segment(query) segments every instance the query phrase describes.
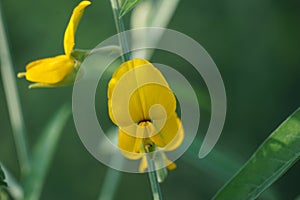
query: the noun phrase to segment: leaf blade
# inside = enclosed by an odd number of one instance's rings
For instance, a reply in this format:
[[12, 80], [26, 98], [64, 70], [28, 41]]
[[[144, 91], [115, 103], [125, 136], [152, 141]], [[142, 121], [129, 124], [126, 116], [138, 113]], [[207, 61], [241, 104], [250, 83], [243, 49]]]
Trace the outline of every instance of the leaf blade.
[[300, 156], [300, 109], [299, 109], [284, 122], [269, 136], [241, 169], [216, 195], [214, 199], [218, 200], [229, 198], [233, 200], [236, 199], [255, 199], [267, 188], [272, 184], [290, 168], [293, 164], [299, 160]]
[[[131, 29], [141, 28], [148, 27], [158, 27], [165, 28], [169, 23], [176, 10], [180, 0], [154, 0], [156, 1], [150, 0], [145, 0], [139, 3], [133, 11], [131, 17]], [[142, 32], [144, 33], [138, 32], [138, 34], [133, 32], [132, 35], [134, 39], [132, 44], [134, 48], [140, 44], [158, 44], [163, 34], [152, 34], [147, 31]], [[140, 49], [132, 52], [133, 57], [138, 57], [146, 59], [150, 59], [154, 53], [154, 49]]]
[[2, 76], [2, 82], [6, 100], [9, 117], [12, 129], [12, 133], [14, 138], [15, 145], [22, 175], [26, 174], [30, 167], [29, 164], [29, 159], [27, 143], [27, 138], [26, 129], [24, 121], [23, 116], [19, 95], [16, 82], [16, 73], [14, 72], [14, 68], [8, 42], [8, 38], [6, 34], [6, 29], [3, 16], [3, 11], [0, 2], [0, 64], [0, 73]]
[[0, 187], [3, 186], [7, 186], [7, 183], [5, 181], [5, 175], [2, 169], [1, 164], [0, 167]]
[[132, 10], [141, 0], [125, 0], [125, 1], [122, 6], [121, 9], [120, 13], [120, 17], [122, 17]]
[[52, 160], [58, 142], [65, 124], [69, 118], [71, 111], [70, 105], [63, 105], [59, 110], [53, 117], [47, 125], [33, 150], [31, 161], [31, 170], [27, 175], [24, 180], [24, 191], [25, 195], [24, 200], [38, 200], [43, 187], [43, 183]]

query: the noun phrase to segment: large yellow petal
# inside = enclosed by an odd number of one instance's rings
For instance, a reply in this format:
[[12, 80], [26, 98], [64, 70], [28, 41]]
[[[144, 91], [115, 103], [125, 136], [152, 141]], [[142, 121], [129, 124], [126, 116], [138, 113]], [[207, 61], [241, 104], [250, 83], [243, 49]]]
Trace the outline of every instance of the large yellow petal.
[[152, 146], [153, 146], [153, 142], [146, 136], [153, 134], [153, 133], [155, 129], [151, 123], [149, 122], [143, 122], [135, 129], [135, 133], [131, 133], [129, 134], [125, 131], [120, 128], [119, 130], [118, 145], [120, 149], [125, 156], [126, 157], [132, 159], [139, 159], [145, 152], [145, 147]]
[[61, 55], [55, 57], [47, 58], [34, 61], [30, 63], [26, 66], [26, 73], [25, 75], [27, 80], [34, 82], [50, 84], [55, 84], [61, 81], [70, 73], [71, 73], [74, 68], [74, 60], [71, 58], [65, 55]]
[[168, 159], [166, 155], [165, 154], [164, 152], [163, 154], [163, 158], [166, 166], [168, 170], [173, 170], [177, 168], [175, 167], [177, 167], [175, 163]]
[[155, 135], [150, 138], [157, 146], [161, 147], [165, 147], [166, 152], [167, 151], [171, 151], [177, 148], [182, 142], [184, 137], [184, 133], [183, 128], [181, 122], [177, 116], [175, 112], [174, 112], [167, 120], [163, 127], [159, 133]]
[[70, 56], [71, 53], [75, 44], [75, 33], [79, 22], [81, 17], [83, 14], [84, 10], [87, 6], [91, 4], [91, 2], [89, 1], [81, 1], [78, 6], [74, 9], [71, 17], [65, 32], [64, 37], [64, 50], [66, 55], [69, 56]]
[[135, 159], [140, 159], [143, 155], [143, 153], [141, 151], [143, 140], [142, 138], [137, 138], [127, 134], [121, 129], [119, 129], [118, 144], [119, 149], [120, 149], [124, 156], [130, 159], [137, 160]]
[[[164, 80], [164, 78], [158, 69], [157, 69], [148, 61], [143, 59], [135, 58], [133, 59], [128, 61], [121, 64], [119, 67], [114, 73], [109, 84], [108, 93], [108, 97], [110, 100], [113, 91], [115, 87], [117, 82], [121, 79], [121, 77], [129, 71], [136, 68], [149, 65], [151, 69], [151, 72], [147, 71], [150, 74], [136, 74], [136, 81], [139, 79], [143, 79], [143, 77], [153, 77], [154, 81], [155, 80], [159, 78]], [[168, 85], [166, 81], [165, 81], [164, 85]], [[157, 76], [158, 78], [154, 77]]]
[[[156, 84], [149, 84], [141, 87], [136, 90], [132, 95], [130, 99], [129, 106], [130, 113], [133, 120], [137, 123], [142, 120], [150, 120], [156, 122], [160, 121], [165, 122], [169, 116], [175, 112], [176, 106], [176, 100], [174, 95], [172, 91], [164, 86]], [[156, 124], [156, 128], [159, 130], [163, 127], [157, 127], [160, 125]], [[141, 104], [138, 104], [140, 100]]]
[[176, 101], [174, 95], [160, 71], [147, 61], [140, 59], [134, 59], [122, 64], [115, 72], [109, 84], [108, 93], [108, 100], [110, 117], [115, 124], [122, 127], [128, 126], [133, 123], [137, 124], [141, 121], [150, 120], [166, 120], [169, 114], [175, 112], [176, 106]]
[[[166, 151], [172, 151], [179, 147], [182, 143], [184, 139], [184, 129], [180, 119], [178, 118], [176, 119], [178, 128], [177, 133], [175, 137], [173, 137], [172, 141], [170, 141], [164, 149]], [[167, 132], [166, 128], [165, 130], [162, 131], [165, 131], [166, 134]]]

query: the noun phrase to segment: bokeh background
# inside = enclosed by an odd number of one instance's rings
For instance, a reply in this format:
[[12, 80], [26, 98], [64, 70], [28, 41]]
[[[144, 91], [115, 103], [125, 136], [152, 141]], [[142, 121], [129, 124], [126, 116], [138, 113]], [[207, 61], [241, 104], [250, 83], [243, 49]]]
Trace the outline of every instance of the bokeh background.
[[[177, 162], [178, 169], [169, 173], [169, 177], [162, 185], [162, 191], [166, 199], [209, 199], [245, 162], [270, 133], [300, 105], [299, 85], [300, 81], [300, 25], [300, 1], [292, 0], [282, 1], [260, 0], [244, 1], [190, 0], [181, 1], [168, 27], [186, 34], [200, 43], [210, 54], [219, 68], [225, 84], [228, 100], [228, 109], [225, 127], [220, 139], [212, 153], [203, 160], [198, 160], [196, 155], [200, 145], [196, 142]], [[15, 73], [24, 71], [24, 67], [29, 61], [63, 53], [62, 41], [65, 28], [72, 10], [79, 1], [69, 0], [22, 1], [18, 0], [1, 0], [2, 9], [14, 64]], [[108, 168], [93, 158], [84, 147], [76, 132], [73, 120], [70, 119], [59, 142], [53, 162], [49, 170], [41, 199], [47, 200], [56, 199], [96, 199], [99, 195]], [[29, 90], [27, 80], [17, 80], [21, 103], [28, 134], [29, 146], [33, 146], [43, 128], [54, 113], [66, 102], [71, 102], [72, 87], [53, 89], [39, 89]], [[108, 0], [94, 0], [92, 5], [86, 11], [76, 34], [76, 48], [93, 49], [97, 44], [116, 33], [111, 8]], [[0, 74], [0, 160], [18, 179], [20, 175], [2, 82], [2, 78], [6, 74]], [[120, 183], [115, 194], [115, 199], [152, 199], [147, 174], [132, 174], [122, 173]], [[291, 168], [271, 189], [276, 195], [276, 199], [293, 199], [299, 195], [300, 162]], [[203, 123], [198, 134], [201, 140], [206, 130], [210, 114], [208, 95], [204, 83], [193, 81], [194, 86], [202, 92], [198, 95], [201, 107]], [[195, 78], [184, 61], [164, 52], [156, 52], [152, 60], [172, 66], [181, 71], [185, 71], [187, 77]], [[110, 119], [103, 119], [104, 123], [111, 127]], [[130, 14], [124, 18], [128, 28]], [[107, 114], [106, 107], [102, 106], [101, 113]], [[106, 102], [99, 101], [99, 108]]]

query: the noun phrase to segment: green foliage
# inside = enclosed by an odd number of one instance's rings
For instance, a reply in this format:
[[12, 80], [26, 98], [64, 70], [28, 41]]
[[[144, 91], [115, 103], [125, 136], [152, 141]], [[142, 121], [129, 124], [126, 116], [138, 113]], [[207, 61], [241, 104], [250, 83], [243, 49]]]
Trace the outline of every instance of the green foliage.
[[[180, 0], [171, 0], [173, 1], [165, 0], [145, 0], [136, 7], [132, 13], [131, 18], [131, 28], [136, 29], [134, 28], [149, 27], [159, 27], [166, 28], [174, 14], [178, 4], [179, 4]], [[149, 35], [149, 32], [145, 32], [135, 35], [135, 33], [132, 33], [134, 38], [133, 45], [147, 42], [151, 44], [156, 44], [161, 40], [162, 34]], [[146, 59], [150, 59], [154, 53], [154, 49], [144, 49], [138, 51], [138, 57], [142, 56]], [[137, 52], [132, 52], [133, 55], [136, 56], [135, 53]]]
[[300, 157], [300, 108], [294, 114], [289, 117], [286, 121], [282, 123], [280, 127], [272, 133], [258, 149], [243, 167], [219, 192], [215, 197], [216, 200], [229, 199], [235, 200], [236, 199], [255, 199], [267, 188], [272, 184], [290, 168]]
[[120, 17], [122, 17], [132, 10], [141, 0], [125, 0], [123, 4], [122, 5], [120, 13]]
[[9, 193], [10, 192], [6, 189], [8, 188], [1, 188], [0, 186], [0, 199], [3, 200], [13, 200], [13, 199]]
[[49, 168], [58, 142], [63, 129], [65, 125], [71, 114], [71, 110], [69, 105], [65, 105], [56, 113], [44, 130], [35, 147], [33, 150], [31, 162], [31, 169], [29, 173], [25, 178], [24, 184], [25, 200], [35, 200], [39, 199], [42, 188], [46, 174]]
[[[224, 79], [229, 99], [229, 110], [225, 128], [218, 146], [203, 160], [196, 159], [201, 143], [191, 147], [177, 163], [178, 167], [164, 183], [163, 194], [168, 200], [183, 197], [190, 199], [209, 199], [220, 185], [233, 175], [254, 145], [258, 145], [258, 141], [266, 137], [266, 129], [273, 127], [299, 104], [300, 97], [299, 88], [300, 58], [295, 41], [299, 41], [300, 26], [298, 26], [300, 14], [295, 1], [251, 1], [241, 2], [237, 1], [225, 2], [191, 0], [193, 1], [180, 1], [180, 6], [171, 21], [170, 28], [185, 33], [203, 45], [215, 60]], [[18, 172], [17, 159], [23, 169], [27, 152], [22, 150], [22, 134], [16, 134], [20, 139], [9, 135], [13, 131], [24, 132], [23, 128], [17, 123], [20, 118], [20, 105], [14, 98], [15, 88], [19, 90], [22, 109], [27, 127], [33, 130], [42, 130], [49, 113], [70, 98], [71, 88], [62, 88], [55, 90], [42, 90], [28, 91], [26, 80], [17, 80], [17, 88], [13, 82], [17, 72], [24, 71], [25, 62], [59, 51], [60, 45], [51, 41], [60, 41], [64, 31], [65, 24], [70, 14], [64, 11], [71, 10], [71, 1], [37, 1], [33, 3], [23, 1], [12, 0], [1, 2], [7, 30], [0, 28], [8, 34], [6, 41], [11, 41], [14, 67], [2, 64], [0, 91], [0, 118], [1, 122], [0, 157], [11, 168], [11, 172]], [[144, 199], [150, 196], [147, 179], [142, 175], [134, 175], [118, 172], [103, 165], [96, 163], [77, 140], [73, 124], [69, 122], [66, 130], [70, 131], [64, 141], [65, 156], [57, 156], [57, 165], [52, 177], [46, 182], [48, 189], [40, 198], [44, 200], [61, 199], [93, 199], [98, 192], [100, 185], [108, 184], [111, 188], [113, 184], [102, 179], [107, 171], [112, 171], [123, 177], [119, 187], [109, 190], [116, 199]], [[87, 28], [78, 31], [78, 45], [89, 49], [108, 36], [115, 34], [109, 1], [93, 1], [94, 13], [81, 24]], [[145, 21], [156, 26], [168, 23], [168, 7], [160, 6], [159, 2], [174, 3], [178, 0], [143, 0], [135, 7], [132, 14], [139, 23], [143, 20], [142, 16], [149, 11]], [[284, 180], [274, 184], [273, 192], [277, 199], [294, 199], [299, 193], [299, 163], [293, 168]], [[186, 78], [193, 78], [193, 72], [188, 69], [184, 63], [163, 52], [156, 51], [153, 60], [179, 68], [187, 73]], [[200, 108], [207, 107], [201, 114], [201, 128], [204, 121], [209, 119], [206, 114], [210, 107], [209, 97], [200, 96]], [[30, 133], [27, 138], [30, 144], [37, 140], [40, 134]], [[145, 34], [142, 38], [152, 39], [157, 36]], [[16, 158], [13, 144], [17, 144], [16, 148], [20, 157]], [[85, 168], [85, 176], [75, 176]], [[26, 16], [26, 23], [19, 23], [23, 16]], [[96, 99], [97, 106], [106, 103]], [[2, 39], [0, 43], [1, 48], [6, 46]], [[65, 161], [72, 161], [72, 169]], [[105, 87], [97, 92], [105, 93]], [[5, 177], [11, 177], [6, 169]], [[13, 189], [13, 184], [9, 182], [9, 189]], [[106, 114], [106, 109], [97, 112]], [[69, 159], [75, 152], [76, 158]], [[262, 193], [260, 199], [267, 199]], [[141, 15], [133, 15], [139, 10]], [[115, 177], [110, 177], [111, 181], [116, 181]], [[15, 176], [24, 178], [21, 173]], [[196, 84], [195, 88], [203, 89]], [[126, 27], [129, 21], [125, 21]]]
[[87, 57], [90, 52], [91, 51], [86, 50], [76, 49], [71, 52], [71, 56], [77, 60], [80, 60], [78, 61], [83, 62], [83, 60]]
[[7, 186], [6, 182], [5, 181], [5, 175], [0, 165], [0, 187], [3, 186]]
[[11, 200], [12, 198], [7, 189], [7, 183], [5, 181], [5, 175], [1, 167], [1, 164], [0, 166], [0, 200]]
[[16, 79], [16, 75], [13, 68], [13, 64], [10, 53], [9, 48], [8, 40], [5, 29], [5, 24], [2, 15], [3, 12], [0, 4], [0, 72], [2, 80], [5, 93], [5, 98], [6, 98], [10, 121], [16, 145], [16, 149], [21, 169], [21, 173], [26, 173], [29, 167], [28, 155], [26, 139], [26, 134], [25, 125], [22, 116], [23, 116], [18, 92], [15, 79]]

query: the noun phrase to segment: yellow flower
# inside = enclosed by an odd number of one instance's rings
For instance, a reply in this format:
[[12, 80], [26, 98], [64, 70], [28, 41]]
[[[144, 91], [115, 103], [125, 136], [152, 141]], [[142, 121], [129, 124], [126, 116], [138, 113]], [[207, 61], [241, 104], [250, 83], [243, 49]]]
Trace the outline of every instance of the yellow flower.
[[92, 3], [89, 1], [81, 1], [73, 11], [72, 15], [69, 22], [64, 35], [64, 54], [53, 57], [47, 58], [42, 59], [31, 62], [26, 66], [26, 72], [17, 73], [19, 78], [25, 77], [28, 81], [35, 82], [35, 84], [31, 84], [28, 88], [43, 87], [54, 87], [66, 85], [73, 83], [75, 79], [77, 70], [76, 67], [77, 60], [71, 56], [72, 51], [75, 44], [74, 39], [76, 30], [81, 17], [86, 7]]
[[[178, 147], [182, 142], [184, 135], [182, 124], [176, 113], [176, 99], [166, 80], [157, 68], [147, 61], [142, 59], [133, 59], [122, 64], [114, 73], [108, 87], [108, 100], [109, 114], [111, 119], [119, 128], [118, 146], [124, 156], [130, 159], [142, 159], [140, 167], [141, 172], [147, 168], [147, 164], [145, 154], [147, 148], [154, 148], [157, 150], [172, 151]], [[166, 167], [171, 170], [175, 168], [175, 164], [168, 160], [164, 153], [163, 158]]]

